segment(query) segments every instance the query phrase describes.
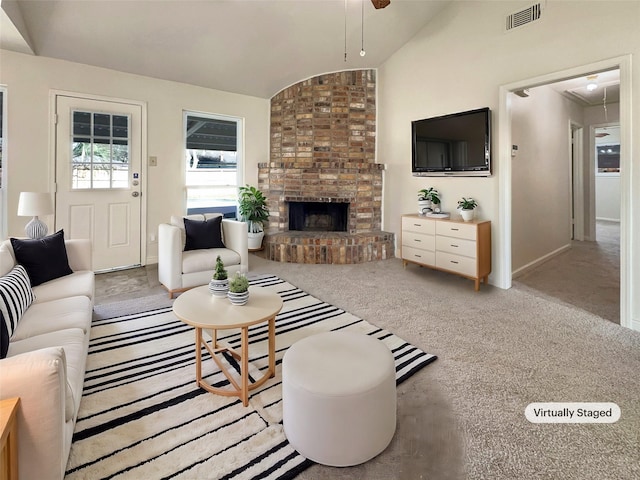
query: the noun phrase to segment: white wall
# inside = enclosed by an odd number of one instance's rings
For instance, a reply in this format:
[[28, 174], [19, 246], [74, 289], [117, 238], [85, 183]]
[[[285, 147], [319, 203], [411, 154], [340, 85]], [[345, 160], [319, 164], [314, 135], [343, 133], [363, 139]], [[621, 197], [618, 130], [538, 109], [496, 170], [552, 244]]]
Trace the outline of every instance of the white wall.
[[596, 175], [595, 183], [596, 199], [596, 219], [601, 220], [615, 221], [620, 222], [620, 175], [611, 174], [609, 175]]
[[536, 264], [549, 255], [569, 246], [571, 238], [571, 166], [570, 123], [583, 124], [582, 107], [564, 97], [547, 85], [529, 89], [529, 97], [523, 98], [511, 94], [512, 143], [518, 146], [517, 154], [512, 160], [512, 272], [517, 272], [524, 267]]
[[[189, 110], [228, 115], [244, 118], [245, 183], [257, 184], [257, 163], [268, 161], [269, 149], [269, 100], [234, 94], [74, 63], [0, 50], [0, 84], [7, 85], [7, 133], [10, 140], [6, 151], [8, 184], [7, 212], [8, 220], [8, 235], [22, 235], [25, 219], [15, 216], [20, 191], [49, 191], [53, 179], [50, 138], [50, 91], [60, 90], [146, 102], [148, 122], [147, 155], [158, 157], [158, 167], [148, 167], [147, 192], [147, 235], [157, 232], [158, 224], [169, 220], [170, 216], [184, 213], [184, 155], [183, 110]], [[157, 258], [157, 243], [147, 242], [147, 262], [154, 262]]]
[[[502, 276], [510, 274], [502, 268], [504, 252], [497, 249], [496, 239], [502, 236], [504, 227], [499, 220], [499, 186], [500, 158], [510, 158], [509, 152], [497, 152], [497, 116], [501, 86], [629, 54], [640, 58], [640, 2], [591, 1], [587, 2], [548, 0], [541, 20], [506, 33], [503, 29], [505, 16], [531, 2], [455, 1], [383, 65], [379, 71], [378, 161], [388, 166], [385, 178], [384, 229], [399, 233], [401, 214], [415, 211], [416, 192], [427, 185], [435, 186], [443, 193], [444, 209], [452, 210], [458, 197], [470, 195], [480, 202], [479, 217], [492, 220], [493, 256], [493, 272], [489, 282], [496, 284], [506, 284]], [[413, 178], [410, 169], [410, 120], [486, 106], [494, 112], [493, 145], [494, 175], [490, 178]], [[632, 116], [640, 116], [640, 61], [631, 64]], [[630, 217], [630, 245], [640, 245], [640, 208], [628, 199]], [[631, 268], [631, 298], [640, 299], [640, 256], [636, 249]], [[640, 192], [640, 156], [630, 153], [634, 165], [631, 191]], [[640, 303], [635, 303], [630, 311], [640, 327]], [[631, 138], [640, 138], [640, 122], [633, 121]]]

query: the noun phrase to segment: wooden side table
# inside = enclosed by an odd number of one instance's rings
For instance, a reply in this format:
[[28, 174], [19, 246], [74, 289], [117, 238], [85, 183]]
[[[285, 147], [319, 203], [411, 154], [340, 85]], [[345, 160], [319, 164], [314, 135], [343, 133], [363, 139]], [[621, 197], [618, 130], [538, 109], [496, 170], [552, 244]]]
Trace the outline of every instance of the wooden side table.
[[0, 400], [0, 425], [2, 433], [1, 441], [0, 466], [0, 480], [18, 480], [18, 460], [17, 423], [16, 419], [20, 401], [19, 397], [9, 399]]

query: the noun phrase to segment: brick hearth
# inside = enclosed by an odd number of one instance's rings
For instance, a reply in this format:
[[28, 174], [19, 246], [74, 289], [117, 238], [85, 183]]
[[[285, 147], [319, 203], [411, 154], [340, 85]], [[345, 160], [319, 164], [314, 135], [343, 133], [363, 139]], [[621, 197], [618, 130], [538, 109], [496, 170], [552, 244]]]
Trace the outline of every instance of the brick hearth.
[[[271, 151], [269, 163], [259, 163], [259, 187], [269, 199], [270, 217], [265, 239], [267, 258], [277, 261], [303, 263], [356, 263], [393, 257], [394, 234], [381, 231], [381, 207], [384, 164], [375, 163], [376, 106], [376, 79], [374, 70], [359, 70], [322, 75], [299, 83], [282, 91], [271, 99]], [[347, 232], [288, 231], [289, 202], [336, 202], [348, 204]]]

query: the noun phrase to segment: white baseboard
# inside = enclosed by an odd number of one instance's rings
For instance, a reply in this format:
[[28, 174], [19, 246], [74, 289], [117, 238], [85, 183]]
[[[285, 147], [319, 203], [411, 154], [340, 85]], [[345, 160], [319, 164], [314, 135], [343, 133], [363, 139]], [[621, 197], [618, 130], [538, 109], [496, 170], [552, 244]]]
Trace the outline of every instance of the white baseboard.
[[558, 255], [565, 252], [571, 248], [571, 244], [566, 244], [566, 245], [555, 250], [517, 269], [512, 272], [512, 278], [515, 279], [520, 276], [537, 267], [548, 261]]
[[596, 217], [596, 221], [605, 221], [619, 223], [621, 222], [619, 218], [614, 218], [600, 217]]
[[148, 256], [146, 259], [146, 265], [157, 264], [158, 262], [158, 257], [156, 256]]
[[633, 319], [632, 317], [631, 324], [631, 329], [636, 331], [640, 331], [640, 319]]

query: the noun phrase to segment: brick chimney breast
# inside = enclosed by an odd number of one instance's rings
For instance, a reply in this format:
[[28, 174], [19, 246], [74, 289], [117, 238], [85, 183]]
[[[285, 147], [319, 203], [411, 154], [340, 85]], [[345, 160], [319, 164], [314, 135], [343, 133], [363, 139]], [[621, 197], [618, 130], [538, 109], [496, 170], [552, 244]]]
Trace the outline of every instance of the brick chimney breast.
[[[259, 187], [267, 196], [271, 213], [266, 236], [267, 257], [274, 260], [303, 263], [354, 263], [392, 257], [394, 245], [393, 234], [381, 231], [382, 216], [381, 209], [384, 164], [375, 163], [376, 119], [376, 70], [356, 70], [321, 75], [290, 86], [271, 99], [270, 162], [259, 164]], [[346, 232], [295, 232], [289, 230], [289, 202], [328, 202], [349, 204]]]

